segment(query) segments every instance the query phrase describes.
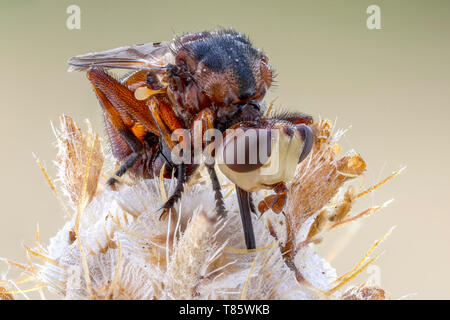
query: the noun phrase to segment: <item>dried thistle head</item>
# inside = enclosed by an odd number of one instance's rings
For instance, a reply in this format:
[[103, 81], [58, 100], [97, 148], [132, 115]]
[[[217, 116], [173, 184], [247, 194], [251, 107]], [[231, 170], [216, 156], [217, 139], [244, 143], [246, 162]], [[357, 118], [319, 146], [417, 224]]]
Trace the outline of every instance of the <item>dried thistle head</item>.
[[0, 300], [14, 300], [13, 295], [11, 293], [7, 293], [7, 291], [4, 287], [0, 287]]
[[60, 130], [54, 130], [57, 140], [57, 146], [58, 150], [55, 163], [57, 170], [58, 181], [60, 182], [60, 188], [64, 195], [68, 197], [68, 201], [71, 207], [75, 209], [81, 204], [82, 189], [86, 187], [86, 200], [89, 202], [96, 193], [99, 182], [100, 175], [104, 161], [104, 157], [99, 136], [93, 132], [90, 122], [87, 120], [88, 129], [88, 133], [84, 134], [71, 117], [63, 116], [60, 119]]
[[378, 287], [372, 286], [367, 286], [361, 285], [359, 286], [351, 287], [346, 291], [342, 294], [341, 299], [346, 300], [385, 300], [388, 298], [386, 292], [382, 289]]
[[[182, 199], [165, 219], [159, 219], [158, 210], [175, 187], [175, 179], [147, 179], [137, 178], [121, 185], [117, 190], [103, 187], [104, 157], [98, 136], [90, 128], [85, 135], [70, 117], [61, 117], [60, 128], [57, 132], [58, 153], [56, 162], [60, 187], [74, 213], [68, 216], [64, 225], [46, 247], [37, 242], [36, 247], [27, 250], [27, 255], [39, 258], [37, 262], [28, 261], [27, 265], [8, 262], [21, 268], [24, 274], [22, 278], [0, 282], [7, 288], [0, 292], [1, 299], [20, 292], [7, 284], [31, 283], [28, 291], [36, 290], [42, 294], [44, 287], [67, 299], [305, 299], [386, 298], [384, 290], [363, 285], [344, 292], [346, 284], [377, 258], [370, 257], [373, 251], [385, 237], [376, 242], [354, 269], [339, 277], [333, 267], [315, 251], [315, 246], [328, 231], [374, 212], [383, 206], [372, 207], [356, 215], [351, 214], [353, 203], [372, 189], [359, 193], [349, 182], [363, 173], [367, 165], [359, 154], [352, 152], [341, 156], [338, 141], [344, 131], [333, 132], [331, 122], [324, 120], [314, 124], [316, 140], [312, 153], [297, 168], [294, 179], [288, 184], [288, 201], [283, 214], [276, 214], [270, 210], [261, 217], [252, 216], [257, 245], [257, 250], [244, 249], [244, 239], [234, 187], [222, 175], [221, 184], [228, 214], [226, 218], [216, 217], [214, 194], [202, 170], [187, 187]], [[266, 196], [265, 191], [255, 193], [255, 201], [261, 200]]]

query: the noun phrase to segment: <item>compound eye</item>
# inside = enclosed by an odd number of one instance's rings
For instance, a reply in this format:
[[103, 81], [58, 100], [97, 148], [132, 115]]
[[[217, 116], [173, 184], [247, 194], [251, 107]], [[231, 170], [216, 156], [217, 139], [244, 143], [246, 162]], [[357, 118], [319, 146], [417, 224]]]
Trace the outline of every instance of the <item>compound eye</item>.
[[235, 172], [242, 173], [254, 171], [263, 166], [268, 160], [271, 154], [271, 130], [250, 128], [249, 129], [225, 138], [225, 144], [223, 150], [223, 160], [228, 168]]
[[308, 126], [304, 124], [298, 124], [300, 125], [296, 125], [296, 128], [302, 138], [304, 143], [302, 151], [299, 158], [299, 163], [305, 159], [309, 154], [311, 152], [314, 141], [314, 134], [311, 128]]

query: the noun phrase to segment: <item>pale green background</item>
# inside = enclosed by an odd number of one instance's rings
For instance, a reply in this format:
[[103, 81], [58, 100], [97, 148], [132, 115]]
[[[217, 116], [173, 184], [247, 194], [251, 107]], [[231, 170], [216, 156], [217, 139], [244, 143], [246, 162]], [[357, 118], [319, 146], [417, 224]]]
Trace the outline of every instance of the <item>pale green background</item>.
[[[389, 208], [366, 220], [349, 245], [333, 262], [340, 274], [350, 269], [373, 243], [393, 225], [399, 226], [383, 247], [386, 252], [376, 264], [381, 268], [381, 284], [396, 298], [412, 293], [418, 293], [414, 298], [449, 298], [450, 236], [450, 219], [448, 207], [450, 195], [449, 145], [450, 51], [450, 1], [376, 1], [201, 1], [2, 1], [0, 5], [0, 111], [0, 195], [1, 205], [0, 240], [0, 256], [25, 261], [25, 255], [21, 243], [33, 246], [35, 225], [40, 222], [42, 239], [48, 239], [62, 224], [61, 211], [32, 157], [32, 151], [45, 161], [50, 173], [54, 173], [52, 162], [55, 156], [54, 139], [50, 126], [62, 113], [72, 115], [78, 122], [89, 117], [98, 131], [104, 132], [99, 106], [87, 80], [82, 73], [66, 73], [66, 59], [74, 55], [129, 44], [171, 39], [175, 34], [219, 27], [232, 27], [249, 35], [257, 46], [265, 50], [278, 74], [276, 87], [269, 94], [269, 100], [278, 96], [277, 106], [294, 108], [315, 115], [338, 120], [338, 127], [353, 126], [342, 142], [344, 150], [355, 148], [368, 162], [366, 186], [374, 183], [402, 165], [408, 165], [406, 172], [363, 201], [363, 205], [378, 204], [393, 198], [397, 199]], [[365, 24], [367, 7], [372, 4], [380, 5], [383, 30], [368, 31]], [[71, 31], [66, 28], [66, 7], [74, 3], [81, 7], [82, 30]], [[325, 255], [347, 230], [341, 229], [326, 238], [320, 249]], [[361, 282], [368, 278], [365, 272], [355, 282]]]

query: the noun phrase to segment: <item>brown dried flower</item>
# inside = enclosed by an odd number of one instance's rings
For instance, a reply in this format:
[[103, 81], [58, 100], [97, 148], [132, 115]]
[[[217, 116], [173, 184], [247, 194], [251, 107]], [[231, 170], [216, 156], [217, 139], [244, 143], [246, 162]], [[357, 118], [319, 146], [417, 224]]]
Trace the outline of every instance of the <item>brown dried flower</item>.
[[14, 300], [13, 295], [9, 293], [7, 293], [5, 288], [4, 287], [0, 287], [0, 300]]
[[95, 194], [99, 185], [98, 180], [103, 166], [104, 158], [98, 134], [93, 133], [92, 128], [89, 121], [87, 121], [88, 127], [88, 134], [83, 134], [81, 130], [69, 116], [62, 116], [60, 119], [60, 130], [54, 130], [57, 137], [57, 143], [58, 151], [55, 163], [58, 170], [58, 179], [61, 185], [61, 189], [66, 196], [68, 196], [69, 202], [72, 208], [78, 208], [81, 203], [82, 189], [86, 187], [86, 201], [89, 202]]
[[386, 293], [383, 289], [377, 287], [373, 287], [360, 285], [356, 287], [352, 287], [345, 291], [341, 297], [341, 299], [346, 300], [387, 300]]

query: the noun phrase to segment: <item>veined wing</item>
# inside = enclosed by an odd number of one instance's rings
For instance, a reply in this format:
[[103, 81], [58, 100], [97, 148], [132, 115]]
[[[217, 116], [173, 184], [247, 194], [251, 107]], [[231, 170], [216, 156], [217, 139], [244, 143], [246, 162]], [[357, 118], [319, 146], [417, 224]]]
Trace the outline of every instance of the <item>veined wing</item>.
[[173, 63], [174, 57], [170, 48], [171, 42], [154, 42], [156, 43], [151, 43], [121, 47], [104, 51], [85, 54], [72, 57], [67, 62], [73, 68], [69, 70], [84, 70], [93, 67], [147, 70], [162, 69], [166, 67], [168, 63]]

